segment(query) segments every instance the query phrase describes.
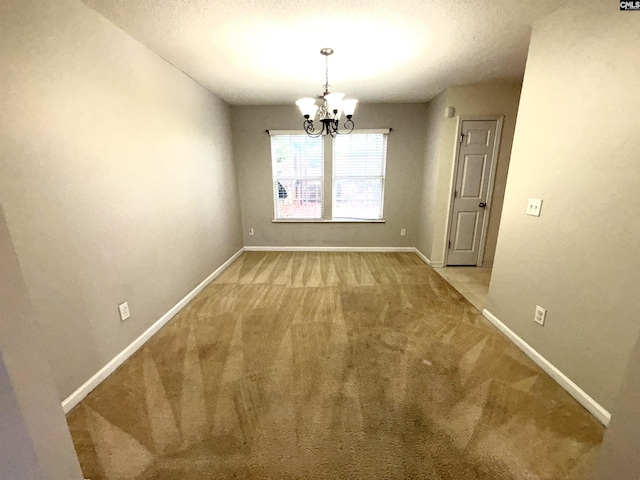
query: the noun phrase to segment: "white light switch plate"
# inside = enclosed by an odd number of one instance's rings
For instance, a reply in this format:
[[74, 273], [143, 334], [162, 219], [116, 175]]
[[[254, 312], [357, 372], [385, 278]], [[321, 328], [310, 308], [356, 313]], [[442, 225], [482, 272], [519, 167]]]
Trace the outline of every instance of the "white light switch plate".
[[130, 317], [130, 313], [128, 305], [128, 302], [124, 302], [118, 306], [120, 314], [121, 321], [125, 321], [126, 320]]
[[541, 205], [542, 203], [542, 199], [529, 198], [527, 206], [527, 212], [526, 210], [527, 215], [536, 216], [540, 216]]

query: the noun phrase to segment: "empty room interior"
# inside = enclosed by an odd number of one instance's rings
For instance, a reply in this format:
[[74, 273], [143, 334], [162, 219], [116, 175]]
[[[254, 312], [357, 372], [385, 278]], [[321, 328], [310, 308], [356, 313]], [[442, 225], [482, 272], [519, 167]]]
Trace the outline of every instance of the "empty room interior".
[[313, 4], [298, 1], [4, 0], [0, 3], [1, 40], [0, 175], [0, 478], [4, 480], [247, 479], [640, 480], [640, 4], [614, 0], [334, 1]]

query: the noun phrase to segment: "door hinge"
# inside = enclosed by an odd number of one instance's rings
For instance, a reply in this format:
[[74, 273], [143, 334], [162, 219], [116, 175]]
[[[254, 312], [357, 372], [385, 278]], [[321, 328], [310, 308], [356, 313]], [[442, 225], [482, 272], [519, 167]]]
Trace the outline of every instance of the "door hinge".
[[449, 239], [448, 244], [448, 248], [451, 249], [452, 245], [451, 241]]
[[463, 143], [463, 142], [465, 135], [464, 133], [461, 133], [459, 137], [459, 143]]
[[458, 194], [457, 190], [458, 189], [454, 190], [454, 198], [457, 198]]

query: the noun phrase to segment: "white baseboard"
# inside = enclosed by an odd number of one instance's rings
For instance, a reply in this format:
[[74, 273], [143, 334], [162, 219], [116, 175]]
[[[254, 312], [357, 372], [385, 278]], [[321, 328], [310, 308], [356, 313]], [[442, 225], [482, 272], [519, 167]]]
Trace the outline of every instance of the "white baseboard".
[[611, 418], [611, 414], [592, 398], [577, 385], [508, 327], [490, 312], [485, 308], [482, 315], [504, 334], [532, 360], [550, 376], [597, 419], [607, 427]]
[[88, 380], [61, 403], [65, 414], [69, 412], [104, 380], [129, 358], [169, 321], [188, 303], [227, 268], [244, 252], [244, 248], [242, 248], [232, 256], [190, 292], [158, 320]]
[[415, 252], [415, 247], [351, 247], [329, 246], [245, 246], [243, 251], [252, 252], [264, 251], [267, 252], [279, 252], [294, 251], [303, 252], [376, 252], [380, 253], [389, 252]]
[[415, 247], [414, 251], [426, 264], [434, 268], [443, 267], [443, 262], [433, 262], [421, 252], [416, 248]]
[[419, 251], [417, 247], [415, 248], [414, 249], [414, 253], [416, 253], [426, 264], [431, 266], [431, 262], [429, 258], [426, 257], [423, 253]]

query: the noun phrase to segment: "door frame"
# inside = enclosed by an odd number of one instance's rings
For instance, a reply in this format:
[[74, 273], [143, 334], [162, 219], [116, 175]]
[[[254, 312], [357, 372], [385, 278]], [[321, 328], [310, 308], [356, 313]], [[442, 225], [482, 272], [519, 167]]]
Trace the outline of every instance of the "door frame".
[[457, 162], [460, 151], [461, 144], [459, 140], [462, 130], [463, 121], [496, 121], [496, 133], [492, 157], [491, 168], [489, 174], [489, 181], [487, 189], [487, 196], [485, 212], [481, 232], [477, 263], [477, 267], [481, 267], [484, 257], [484, 251], [492, 203], [493, 191], [499, 153], [501, 140], [501, 136], [504, 120], [504, 115], [494, 114], [487, 114], [485, 115], [462, 115], [458, 116], [456, 132], [452, 172], [452, 181], [450, 187], [450, 198], [448, 207], [444, 259], [443, 266], [448, 266], [448, 260], [449, 248], [448, 243], [453, 221], [452, 215], [455, 198], [455, 187], [457, 180]]

